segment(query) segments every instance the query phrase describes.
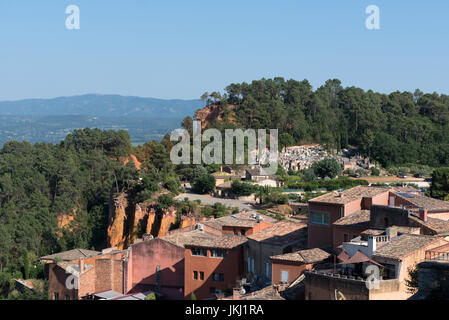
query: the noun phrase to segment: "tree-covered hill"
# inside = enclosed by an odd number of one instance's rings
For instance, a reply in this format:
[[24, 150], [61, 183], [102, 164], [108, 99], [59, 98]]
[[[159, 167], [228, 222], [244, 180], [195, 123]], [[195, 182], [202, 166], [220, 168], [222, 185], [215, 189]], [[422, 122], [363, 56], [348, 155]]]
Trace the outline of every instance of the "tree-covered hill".
[[[145, 147], [149, 152], [159, 155], [142, 163], [140, 172], [136, 168], [133, 161], [123, 162], [133, 151], [128, 133], [124, 131], [104, 131], [97, 129], [84, 129], [75, 131], [59, 144], [38, 143], [33, 145], [27, 142], [9, 141], [0, 150], [0, 298], [8, 293], [7, 278], [25, 276], [24, 255], [34, 262], [37, 257], [74, 248], [101, 249], [105, 248], [109, 210], [109, 202], [111, 193], [129, 192], [136, 199], [143, 201], [150, 197], [161, 188], [163, 181], [173, 181], [174, 185], [179, 185], [179, 180], [168, 160], [168, 153], [163, 145], [155, 141]], [[70, 216], [74, 219], [63, 228], [58, 222], [58, 216]]]
[[[227, 87], [224, 94], [217, 93], [205, 94], [202, 98], [210, 104], [225, 106], [235, 105], [235, 116], [239, 125], [246, 128], [279, 128], [280, 143], [286, 145], [295, 143], [318, 142], [337, 149], [345, 148], [350, 145], [357, 147], [362, 154], [373, 158], [385, 166], [395, 164], [414, 163], [432, 166], [449, 165], [449, 95], [433, 93], [424, 93], [417, 89], [415, 92], [394, 92], [390, 94], [384, 94], [353, 87], [343, 87], [338, 79], [329, 80], [314, 91], [308, 81], [285, 80], [279, 77], [272, 79], [263, 79], [247, 83], [233, 83]], [[222, 127], [223, 123], [213, 123]]]

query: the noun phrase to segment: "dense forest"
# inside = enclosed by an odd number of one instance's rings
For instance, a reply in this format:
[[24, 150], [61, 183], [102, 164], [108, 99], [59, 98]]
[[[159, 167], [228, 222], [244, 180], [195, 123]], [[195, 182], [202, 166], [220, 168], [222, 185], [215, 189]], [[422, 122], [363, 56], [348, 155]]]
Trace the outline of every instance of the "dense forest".
[[[340, 81], [336, 79], [326, 81], [323, 85], [314, 91], [308, 81], [285, 80], [279, 77], [272, 79], [262, 79], [250, 83], [230, 84], [226, 89], [224, 94], [214, 92], [210, 94], [206, 93], [202, 97], [208, 104], [223, 105], [235, 105], [234, 114], [228, 108], [224, 119], [233, 119], [232, 124], [248, 128], [279, 128], [280, 145], [290, 145], [300, 143], [317, 142], [339, 150], [349, 146], [356, 147], [361, 154], [376, 160], [385, 167], [402, 164], [422, 164], [435, 167], [449, 164], [449, 95], [433, 93], [424, 93], [418, 89], [414, 92], [394, 92], [388, 95], [353, 87], [343, 88]], [[231, 123], [212, 123], [213, 126], [229, 126]]]
[[[131, 145], [130, 137], [126, 131], [104, 131], [97, 129], [76, 130], [58, 144], [39, 143], [32, 145], [27, 142], [8, 141], [0, 150], [0, 297], [8, 297], [12, 278], [43, 277], [40, 265], [30, 265], [40, 256], [75, 248], [81, 248], [102, 250], [106, 245], [109, 200], [111, 193], [129, 192], [136, 201], [144, 201], [161, 188], [175, 189], [180, 186], [178, 178], [169, 160], [169, 154], [162, 144], [154, 141], [134, 150]], [[138, 151], [142, 170], [137, 170], [133, 161], [123, 161], [134, 151]], [[58, 218], [64, 215], [74, 216], [74, 220], [62, 229], [58, 222]]]

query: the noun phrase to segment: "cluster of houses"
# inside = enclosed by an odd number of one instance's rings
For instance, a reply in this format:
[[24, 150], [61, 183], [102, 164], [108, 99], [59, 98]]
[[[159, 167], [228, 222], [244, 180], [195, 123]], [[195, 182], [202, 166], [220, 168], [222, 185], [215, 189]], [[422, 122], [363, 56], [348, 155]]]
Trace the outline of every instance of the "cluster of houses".
[[282, 187], [282, 182], [278, 180], [277, 175], [270, 175], [262, 172], [260, 167], [256, 166], [243, 170], [235, 170], [228, 166], [226, 166], [221, 168], [221, 172], [214, 173], [216, 184], [216, 196], [221, 197], [228, 197], [230, 194], [231, 185], [234, 180], [243, 180], [251, 184], [259, 186], [276, 187]]
[[[443, 261], [449, 264], [449, 203], [423, 196], [415, 188], [359, 186], [342, 192], [332, 192], [309, 201], [309, 217], [307, 223], [296, 222], [292, 219], [280, 221], [254, 211], [246, 211], [171, 231], [162, 237], [147, 237], [123, 250], [108, 248], [101, 252], [77, 249], [40, 258], [47, 266], [50, 299], [82, 299], [141, 300], [151, 294], [168, 299], [212, 299], [265, 300], [300, 299], [314, 300], [331, 299], [407, 299], [413, 296], [406, 284], [410, 276], [410, 269], [427, 262], [426, 274], [430, 274], [428, 261]], [[368, 285], [370, 280], [375, 280], [373, 285]]]
[[350, 169], [355, 171], [359, 169], [368, 170], [373, 166], [367, 158], [364, 158], [359, 155], [351, 154], [350, 150], [343, 150], [341, 155], [330, 154], [324, 147], [318, 144], [313, 144], [311, 145], [307, 145], [284, 147], [282, 151], [279, 155], [279, 164], [286, 170], [296, 171], [309, 169], [314, 163], [325, 159], [331, 157], [335, 158], [340, 164], [344, 170]]
[[305, 170], [311, 167], [313, 163], [317, 162], [329, 157], [328, 152], [321, 145], [317, 144], [311, 145], [305, 145], [297, 146], [285, 147], [279, 155], [279, 163], [284, 169], [288, 170], [290, 169], [294, 171]]

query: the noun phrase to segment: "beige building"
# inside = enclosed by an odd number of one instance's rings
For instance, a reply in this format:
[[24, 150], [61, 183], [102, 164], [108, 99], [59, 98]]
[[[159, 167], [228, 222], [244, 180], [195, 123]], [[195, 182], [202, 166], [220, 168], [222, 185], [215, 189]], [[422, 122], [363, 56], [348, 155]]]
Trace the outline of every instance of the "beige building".
[[269, 257], [292, 252], [301, 249], [305, 249], [307, 244], [307, 228], [305, 224], [296, 223], [288, 221], [282, 221], [257, 233], [248, 236], [248, 244], [244, 251], [245, 267], [245, 272], [249, 281], [262, 285], [271, 284], [272, 272], [271, 259]]

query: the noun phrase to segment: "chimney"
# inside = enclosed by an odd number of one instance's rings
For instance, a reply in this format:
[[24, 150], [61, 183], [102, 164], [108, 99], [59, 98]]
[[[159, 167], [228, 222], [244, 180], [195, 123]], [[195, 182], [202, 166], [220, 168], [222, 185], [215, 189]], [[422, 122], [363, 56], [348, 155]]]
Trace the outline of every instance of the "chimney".
[[428, 211], [423, 208], [420, 208], [419, 211], [419, 218], [425, 222], [427, 222]]
[[79, 261], [79, 268], [81, 274], [84, 270], [84, 261], [85, 260], [81, 259]]

